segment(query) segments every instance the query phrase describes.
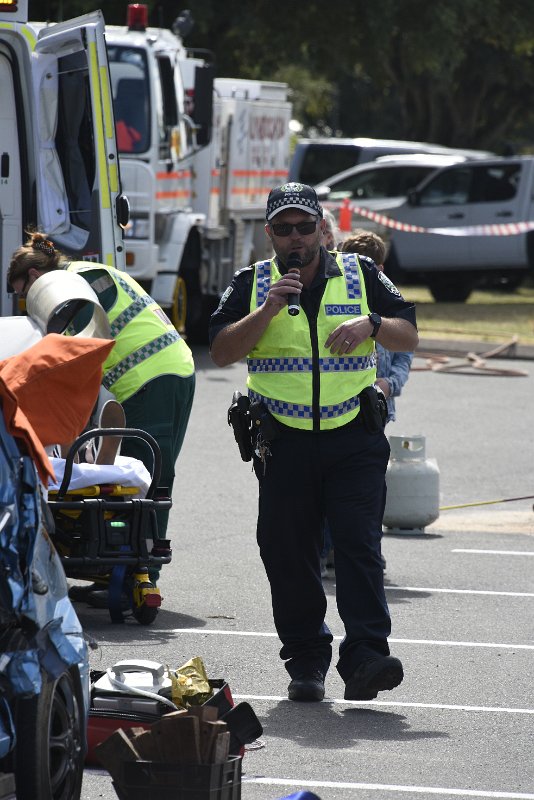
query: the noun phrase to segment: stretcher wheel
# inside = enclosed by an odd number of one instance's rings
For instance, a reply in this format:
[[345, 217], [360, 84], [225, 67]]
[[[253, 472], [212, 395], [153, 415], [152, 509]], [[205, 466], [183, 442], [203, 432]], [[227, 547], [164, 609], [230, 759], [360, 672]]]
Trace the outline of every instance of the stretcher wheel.
[[131, 599], [131, 609], [134, 619], [142, 625], [148, 625], [155, 621], [161, 602], [161, 597], [160, 590], [150, 581], [147, 573], [136, 573], [126, 582], [130, 584], [128, 593]]
[[137, 622], [143, 625], [149, 625], [154, 622], [157, 616], [158, 612], [158, 607], [149, 607], [143, 604], [142, 606], [138, 607], [133, 607], [132, 611], [133, 615]]

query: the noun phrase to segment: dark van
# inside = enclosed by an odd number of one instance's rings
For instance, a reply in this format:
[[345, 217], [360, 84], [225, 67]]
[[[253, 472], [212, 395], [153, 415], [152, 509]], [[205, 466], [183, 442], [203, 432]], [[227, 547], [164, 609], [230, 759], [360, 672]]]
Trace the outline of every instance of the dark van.
[[330, 138], [300, 139], [297, 144], [290, 163], [289, 172], [289, 180], [303, 183], [314, 186], [337, 173], [361, 163], [373, 161], [379, 156], [400, 154], [429, 153], [444, 155], [457, 154], [470, 158], [487, 157], [495, 155], [486, 151], [463, 149], [455, 149], [424, 142], [361, 138]]

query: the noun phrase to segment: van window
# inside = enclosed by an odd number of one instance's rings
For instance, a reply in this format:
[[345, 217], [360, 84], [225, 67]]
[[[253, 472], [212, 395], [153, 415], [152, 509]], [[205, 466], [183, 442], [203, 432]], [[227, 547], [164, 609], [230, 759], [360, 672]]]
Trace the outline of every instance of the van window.
[[515, 164], [482, 166], [474, 168], [473, 185], [470, 200], [472, 202], [497, 202], [511, 200], [516, 196], [520, 174], [520, 163]]
[[374, 169], [370, 168], [362, 172], [337, 181], [332, 186], [327, 200], [338, 201], [346, 198], [358, 200], [378, 198], [406, 196], [410, 189], [414, 188], [428, 175], [435, 171], [435, 166], [389, 166]]
[[419, 197], [419, 205], [424, 206], [453, 205], [464, 204], [469, 201], [471, 186], [473, 175], [472, 170], [467, 167], [463, 167], [445, 170], [438, 175], [425, 186]]
[[518, 163], [502, 165], [476, 165], [451, 168], [442, 172], [426, 185], [420, 196], [420, 205], [434, 205], [500, 202], [511, 200], [516, 196], [522, 166]]
[[82, 51], [61, 57], [58, 61], [58, 101], [57, 130], [55, 140], [56, 149], [61, 165], [68, 202], [71, 224], [86, 231], [91, 229], [91, 194], [96, 172], [92, 114], [86, 54]]
[[326, 178], [358, 164], [361, 147], [352, 145], [330, 145], [311, 145], [306, 147], [298, 178], [299, 182], [313, 186], [318, 184]]
[[142, 49], [116, 46], [108, 46], [108, 55], [112, 85], [113, 100], [118, 150], [124, 153], [130, 152], [139, 153], [145, 152], [150, 146], [149, 105], [149, 95], [146, 56]]

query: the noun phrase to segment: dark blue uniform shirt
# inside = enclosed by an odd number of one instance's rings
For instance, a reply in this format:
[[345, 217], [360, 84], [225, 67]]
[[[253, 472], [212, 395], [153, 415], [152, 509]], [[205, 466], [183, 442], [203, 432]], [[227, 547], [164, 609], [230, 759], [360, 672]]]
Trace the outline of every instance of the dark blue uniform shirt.
[[[386, 318], [404, 318], [416, 327], [416, 316], [414, 304], [404, 300], [400, 293], [384, 274], [378, 271], [373, 261], [366, 256], [358, 256], [364, 277], [367, 299], [370, 310]], [[247, 316], [250, 312], [250, 303], [254, 277], [254, 266], [249, 266], [237, 272], [210, 321], [209, 332], [210, 346], [219, 331], [229, 325]], [[314, 320], [317, 316], [327, 279], [340, 276], [341, 272], [332, 253], [321, 248], [319, 269], [309, 289], [303, 287], [300, 303], [308, 318]], [[288, 271], [278, 263], [282, 273]]]

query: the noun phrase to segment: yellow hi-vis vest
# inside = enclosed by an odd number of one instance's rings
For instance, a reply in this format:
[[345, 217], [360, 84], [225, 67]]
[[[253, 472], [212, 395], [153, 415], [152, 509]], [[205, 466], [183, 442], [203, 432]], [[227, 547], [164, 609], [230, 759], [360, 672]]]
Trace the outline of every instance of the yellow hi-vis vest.
[[[328, 336], [341, 323], [369, 313], [363, 274], [356, 253], [338, 253], [336, 259], [342, 275], [327, 280], [316, 323], [309, 320], [303, 311], [296, 316], [290, 316], [283, 308], [271, 321], [267, 329], [247, 357], [248, 369], [248, 387], [250, 400], [262, 400], [274, 416], [288, 426], [306, 430], [325, 430], [339, 427], [354, 419], [359, 412], [359, 393], [376, 380], [376, 361], [374, 341], [369, 337], [349, 355], [332, 355], [325, 345]], [[251, 311], [263, 304], [271, 285], [281, 277], [274, 259], [256, 263], [253, 289], [251, 299]]]
[[108, 274], [90, 284], [97, 294], [114, 284], [117, 291], [116, 303], [106, 312], [111, 326], [111, 334], [116, 343], [103, 365], [104, 371], [103, 385], [122, 403], [153, 379], [166, 374], [172, 374], [186, 377], [195, 373], [192, 352], [160, 307], [143, 289], [137, 282], [126, 273], [104, 265], [87, 262], [71, 262], [67, 269], [80, 274], [93, 270], [104, 271]]

